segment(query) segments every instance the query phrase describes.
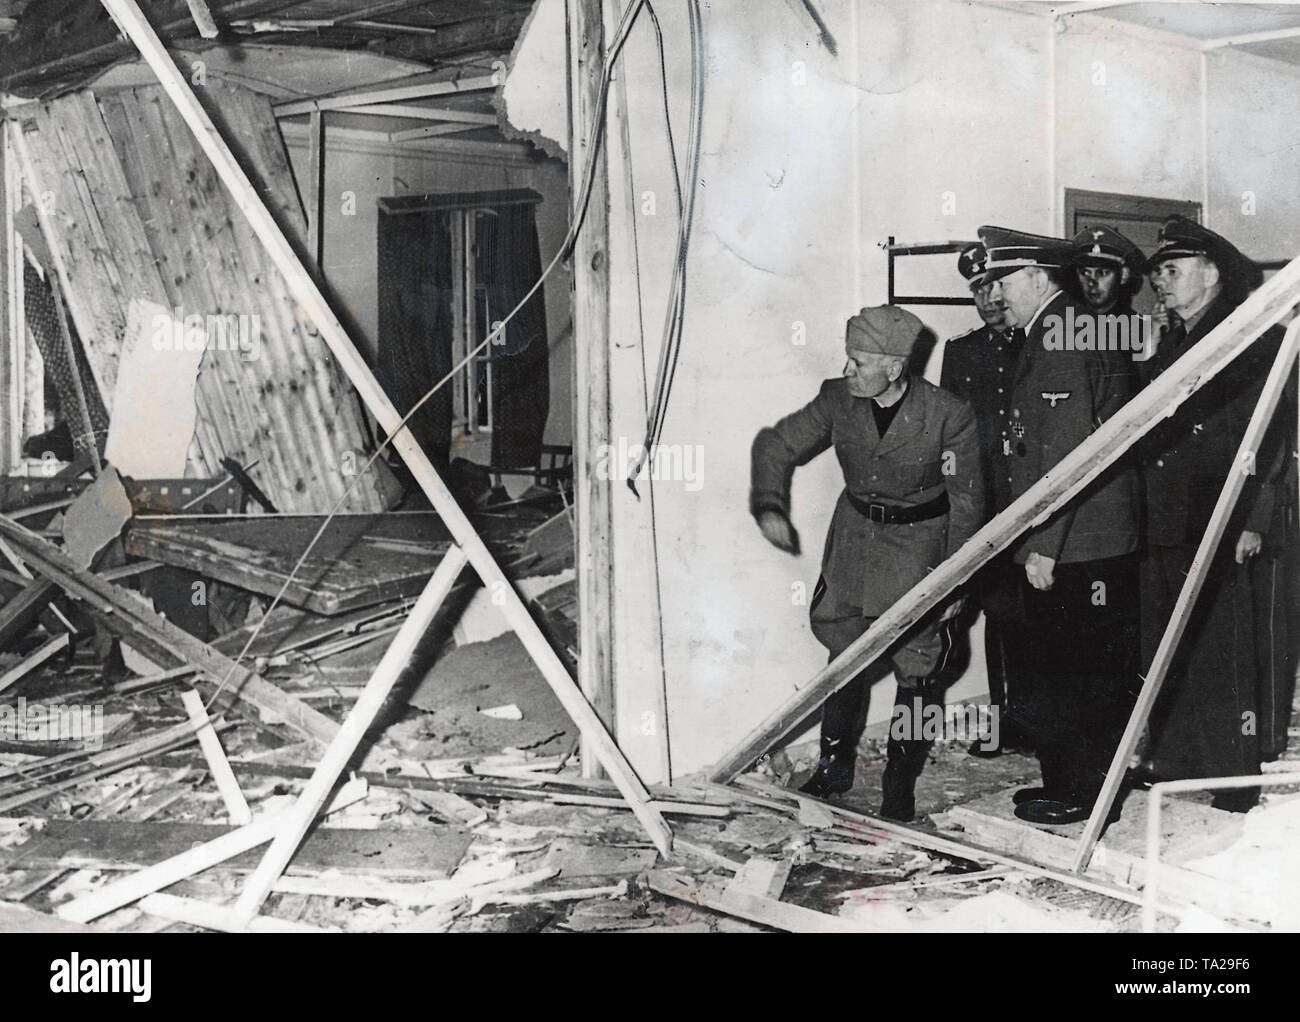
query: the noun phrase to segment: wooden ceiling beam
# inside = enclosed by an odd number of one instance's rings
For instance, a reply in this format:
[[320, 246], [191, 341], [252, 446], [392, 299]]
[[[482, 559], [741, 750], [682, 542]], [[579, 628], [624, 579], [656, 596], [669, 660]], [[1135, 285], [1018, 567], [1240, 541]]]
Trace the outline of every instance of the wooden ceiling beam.
[[354, 107], [378, 105], [430, 97], [481, 91], [495, 88], [496, 82], [492, 76], [478, 76], [458, 79], [453, 81], [424, 82], [410, 85], [393, 85], [388, 87], [369, 89], [276, 104], [273, 109], [277, 117], [291, 116], [319, 110], [342, 110]]
[[[26, 18], [20, 21], [18, 32], [0, 47], [0, 64], [7, 72], [0, 79], [0, 88], [12, 90], [45, 83], [58, 76], [100, 67], [135, 53], [134, 46], [119, 36], [118, 29], [101, 6], [78, 0], [49, 0], [50, 9], [43, 9], [41, 19]], [[195, 28], [188, 0], [158, 0], [151, 7], [152, 19], [160, 36], [169, 39], [193, 36]], [[301, 4], [302, 0], [213, 0], [209, 5], [217, 22], [227, 22], [232, 19], [274, 14]]]

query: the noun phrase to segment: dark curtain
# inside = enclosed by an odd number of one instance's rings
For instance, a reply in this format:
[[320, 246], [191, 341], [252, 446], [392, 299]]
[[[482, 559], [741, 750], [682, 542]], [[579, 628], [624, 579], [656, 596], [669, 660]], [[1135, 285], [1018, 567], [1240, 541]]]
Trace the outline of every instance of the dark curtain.
[[[75, 389], [71, 366], [59, 324], [54, 296], [49, 284], [30, 263], [24, 262], [24, 311], [27, 323], [43, 359], [47, 384], [52, 382], [58, 397], [61, 418], [68, 426], [72, 435], [74, 450], [77, 454], [89, 453], [92, 443], [87, 436]], [[106, 440], [109, 418], [69, 313], [68, 324], [72, 345], [97, 447], [102, 449]]]
[[[491, 465], [501, 468], [531, 467], [539, 464], [543, 434], [549, 410], [549, 364], [544, 291], [540, 289], [507, 325], [503, 343], [492, 346], [494, 399]], [[512, 310], [542, 273], [534, 204], [497, 206], [490, 214], [477, 216], [476, 278], [486, 291], [489, 326]]]
[[[380, 209], [378, 233], [378, 345], [377, 374], [399, 411], [405, 415], [429, 388], [451, 370], [452, 304], [451, 225], [447, 212], [393, 213]], [[447, 468], [451, 443], [452, 389], [450, 382], [421, 407], [407, 426], [439, 470]]]

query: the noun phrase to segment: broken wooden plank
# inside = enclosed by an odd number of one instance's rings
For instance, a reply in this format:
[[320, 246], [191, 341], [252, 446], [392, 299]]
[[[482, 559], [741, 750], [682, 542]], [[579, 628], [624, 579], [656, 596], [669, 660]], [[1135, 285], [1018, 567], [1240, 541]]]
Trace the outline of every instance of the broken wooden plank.
[[258, 868], [246, 884], [235, 908], [247, 920], [256, 915], [278, 877], [284, 872], [340, 775], [378, 714], [401, 674], [407, 667], [415, 650], [468, 561], [460, 547], [453, 546], [446, 554], [396, 637], [376, 668], [362, 695], [352, 709], [287, 817]]
[[[126, 539], [127, 552], [202, 575], [272, 598], [282, 593], [283, 602], [324, 616], [335, 616], [397, 600], [414, 599], [423, 589], [441, 557], [453, 543], [437, 514], [419, 515], [351, 515], [329, 519], [315, 515], [258, 516], [247, 518], [170, 518], [137, 520]], [[325, 528], [300, 567], [297, 563], [323, 524]]]
[[[731, 814], [731, 810], [724, 806], [654, 799], [650, 804], [660, 812], [666, 815], [685, 815], [715, 818], [728, 818]], [[630, 808], [624, 799], [580, 794], [546, 792], [538, 796], [556, 805], [577, 805], [629, 810]]]
[[181, 694], [183, 704], [191, 721], [195, 725], [200, 747], [207, 761], [210, 773], [226, 808], [230, 823], [236, 826], [242, 826], [252, 822], [252, 815], [209, 718], [208, 713], [199, 694], [191, 689]]
[[792, 867], [792, 861], [769, 859], [756, 856], [746, 861], [741, 868], [726, 885], [727, 894], [747, 894], [779, 900], [788, 880]]
[[[21, 589], [31, 582], [34, 578], [33, 574], [7, 544], [0, 540], [0, 553], [13, 567], [17, 575], [12, 581]], [[53, 621], [49, 621], [42, 617], [43, 622], [46, 626], [46, 630], [52, 633], [61, 627], [71, 634], [76, 634], [77, 630], [72, 623], [56, 605], [50, 604], [49, 608]], [[0, 641], [0, 646], [5, 645]]]
[[[139, 900], [143, 896], [172, 885], [257, 847], [274, 837], [277, 820], [276, 816], [267, 816], [179, 853], [62, 905], [56, 910], [62, 918], [84, 922], [94, 919]], [[365, 798], [368, 789], [365, 782], [353, 780], [342, 786], [331, 801], [325, 815], [347, 807]]]
[[163, 666], [192, 665], [209, 678], [209, 684], [223, 685], [233, 698], [240, 699], [275, 717], [293, 730], [328, 745], [339, 727], [329, 718], [260, 678], [174, 625], [126, 591], [77, 566], [63, 552], [34, 533], [0, 515], [0, 535], [19, 551], [24, 560], [71, 596], [82, 601], [89, 612], [152, 659], [163, 659]]
[[51, 657], [68, 646], [69, 638], [67, 633], [61, 632], [46, 642], [16, 665], [0, 675], [0, 694], [23, 678]]
[[53, 582], [45, 578], [35, 578], [0, 608], [0, 648], [7, 647], [29, 629], [41, 614], [59, 589]]
[[663, 871], [652, 871], [647, 878], [651, 889], [662, 895], [780, 930], [802, 933], [842, 933], [887, 932], [878, 927], [873, 927], [860, 920], [848, 920], [783, 902], [701, 882], [688, 877]]
[[[115, 772], [148, 756], [184, 746], [195, 739], [192, 727], [187, 723], [162, 730], [89, 757], [84, 767], [57, 782], [34, 787], [0, 800], [0, 813], [4, 813], [69, 789], [88, 780]], [[78, 750], [67, 755], [71, 758], [85, 757], [84, 750]], [[51, 759], [62, 759], [62, 757], [51, 757], [41, 762], [42, 766]]]
[[449, 822], [470, 828], [488, 820], [488, 813], [480, 807], [453, 792], [443, 791], [426, 791], [417, 796], [411, 796]]

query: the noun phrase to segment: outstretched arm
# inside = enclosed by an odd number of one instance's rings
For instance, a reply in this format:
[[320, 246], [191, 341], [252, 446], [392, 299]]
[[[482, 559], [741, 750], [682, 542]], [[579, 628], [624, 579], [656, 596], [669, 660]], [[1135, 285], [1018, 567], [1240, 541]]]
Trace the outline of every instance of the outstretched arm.
[[765, 537], [779, 548], [792, 553], [799, 553], [799, 538], [789, 519], [790, 487], [794, 469], [827, 449], [831, 442], [831, 381], [827, 381], [812, 402], [776, 423], [759, 431], [752, 445], [750, 509]]

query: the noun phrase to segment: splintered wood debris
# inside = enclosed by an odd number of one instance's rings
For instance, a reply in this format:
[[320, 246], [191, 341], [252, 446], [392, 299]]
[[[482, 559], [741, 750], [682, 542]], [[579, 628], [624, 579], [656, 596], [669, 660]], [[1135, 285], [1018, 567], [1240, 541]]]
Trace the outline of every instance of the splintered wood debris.
[[[969, 801], [914, 827], [899, 826], [771, 784], [772, 764], [727, 786], [689, 779], [651, 790], [652, 804], [674, 827], [673, 855], [661, 856], [613, 783], [582, 778], [576, 729], [512, 633], [499, 634], [491, 602], [462, 581], [460, 605], [476, 607], [475, 628], [454, 629], [456, 608], [430, 630], [269, 897], [251, 919], [235, 908], [242, 891], [410, 609], [409, 586], [426, 578], [445, 539], [435, 515], [355, 516], [331, 533], [332, 550], [282, 604], [269, 611], [268, 591], [284, 584], [310, 518], [288, 527], [272, 516], [174, 515], [163, 525], [130, 517], [206, 492], [233, 511], [221, 481], [189, 480], [171, 497], [169, 485], [120, 480], [110, 465], [98, 479], [13, 495], [24, 525], [0, 515], [0, 538], [12, 575], [0, 624], [0, 930], [343, 932], [599, 931], [604, 932], [886, 932], [910, 930], [1138, 930], [1143, 820], [1127, 813], [1103, 843], [1099, 866], [1081, 879], [1064, 871], [1063, 837], [1019, 825], [1007, 811], [1009, 790], [972, 791], [968, 765], [959, 753], [936, 751], [927, 806], [960, 789]], [[1286, 863], [1259, 857], [1295, 828], [1291, 815], [1226, 828], [1203, 807], [1182, 801], [1166, 809], [1171, 832], [1162, 864], [1161, 926], [1263, 926], [1258, 899], [1239, 904], [1224, 896], [1225, 878], [1242, 864], [1273, 877]], [[557, 648], [577, 657], [571, 550], [548, 510], [526, 508], [484, 527], [508, 559]]]

